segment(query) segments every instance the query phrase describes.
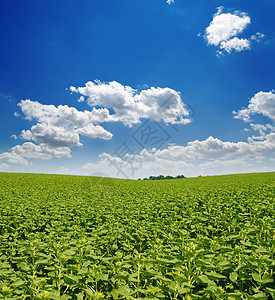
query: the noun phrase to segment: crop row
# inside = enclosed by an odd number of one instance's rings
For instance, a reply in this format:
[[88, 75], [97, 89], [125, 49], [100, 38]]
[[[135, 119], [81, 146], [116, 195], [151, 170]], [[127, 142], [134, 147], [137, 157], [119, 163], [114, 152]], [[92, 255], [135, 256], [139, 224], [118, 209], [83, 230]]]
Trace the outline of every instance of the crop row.
[[274, 200], [275, 173], [241, 175], [162, 181], [138, 181], [70, 176], [19, 174], [1, 173], [0, 181], [0, 298], [5, 299], [192, 299], [275, 299], [274, 270], [275, 266], [274, 219], [275, 204]]

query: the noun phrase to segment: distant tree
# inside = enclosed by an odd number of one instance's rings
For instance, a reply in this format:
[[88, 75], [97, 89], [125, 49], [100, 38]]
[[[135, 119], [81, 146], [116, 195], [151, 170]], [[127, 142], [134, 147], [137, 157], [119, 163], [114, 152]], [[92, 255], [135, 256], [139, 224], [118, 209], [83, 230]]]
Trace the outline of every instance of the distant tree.
[[163, 175], [160, 175], [156, 176], [149, 176], [149, 178], [143, 178], [143, 180], [163, 180], [176, 179], [187, 178], [183, 175], [178, 175], [175, 177], [169, 175], [165, 176]]

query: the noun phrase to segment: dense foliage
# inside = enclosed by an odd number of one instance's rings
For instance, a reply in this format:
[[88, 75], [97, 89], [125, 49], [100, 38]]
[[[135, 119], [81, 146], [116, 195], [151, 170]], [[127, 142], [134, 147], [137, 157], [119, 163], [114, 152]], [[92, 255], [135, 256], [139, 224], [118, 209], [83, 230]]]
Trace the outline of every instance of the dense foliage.
[[274, 240], [275, 204], [274, 199], [275, 173], [269, 173], [212, 177], [177, 180], [145, 181], [118, 180], [72, 176], [17, 174], [0, 173], [0, 299], [189, 299], [274, 299], [275, 292], [274, 281], [275, 262], [274, 257], [275, 244]]
[[159, 180], [174, 179], [181, 179], [186, 177], [183, 175], [178, 175], [175, 177], [168, 175], [169, 176], [159, 175], [157, 176], [149, 176], [149, 178], [145, 178], [142, 180]]

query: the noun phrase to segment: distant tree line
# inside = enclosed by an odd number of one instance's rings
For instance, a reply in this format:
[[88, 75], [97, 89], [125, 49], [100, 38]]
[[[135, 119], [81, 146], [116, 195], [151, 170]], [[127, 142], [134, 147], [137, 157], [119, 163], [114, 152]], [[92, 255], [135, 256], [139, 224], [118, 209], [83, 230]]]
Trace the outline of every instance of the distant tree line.
[[[143, 180], [163, 180], [172, 179], [176, 179], [187, 178], [183, 175], [178, 175], [175, 177], [168, 175], [169, 176], [159, 175], [157, 176], [151, 176], [148, 178], [143, 178]], [[139, 180], [141, 180], [140, 178]]]

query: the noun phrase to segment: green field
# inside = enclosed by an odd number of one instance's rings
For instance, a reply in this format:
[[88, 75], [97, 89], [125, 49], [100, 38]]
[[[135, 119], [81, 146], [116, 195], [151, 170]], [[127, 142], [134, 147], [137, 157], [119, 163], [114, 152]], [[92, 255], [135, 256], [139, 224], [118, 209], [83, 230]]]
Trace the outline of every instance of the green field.
[[0, 173], [0, 299], [275, 299], [275, 254], [275, 203], [274, 199], [275, 183], [275, 173], [249, 174], [156, 181], [138, 181], [72, 176], [21, 174]]

